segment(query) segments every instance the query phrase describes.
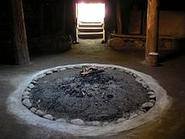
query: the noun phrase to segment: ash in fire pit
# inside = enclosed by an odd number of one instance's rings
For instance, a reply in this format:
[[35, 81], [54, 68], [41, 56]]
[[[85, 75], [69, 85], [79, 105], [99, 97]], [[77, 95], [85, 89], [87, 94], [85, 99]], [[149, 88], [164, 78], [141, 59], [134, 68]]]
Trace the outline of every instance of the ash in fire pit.
[[84, 66], [82, 67], [77, 67], [61, 69], [56, 69], [52, 71], [47, 72], [36, 79], [33, 80], [26, 90], [27, 94], [23, 94], [22, 102], [26, 106], [33, 112], [48, 119], [65, 119], [68, 121], [78, 122], [79, 123], [94, 121], [105, 122], [105, 121], [109, 122], [117, 120], [121, 118], [124, 119], [128, 119], [135, 115], [148, 111], [155, 103], [155, 94], [147, 86], [142, 84], [142, 80], [134, 74], [125, 71], [118, 68], [107, 67], [93, 66]]

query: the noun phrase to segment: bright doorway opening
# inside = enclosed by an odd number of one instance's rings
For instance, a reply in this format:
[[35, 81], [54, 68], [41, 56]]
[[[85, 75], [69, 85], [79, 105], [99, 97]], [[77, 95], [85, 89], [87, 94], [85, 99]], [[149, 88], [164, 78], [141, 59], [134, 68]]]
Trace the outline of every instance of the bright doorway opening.
[[76, 6], [76, 15], [77, 23], [76, 34], [77, 42], [79, 42], [79, 39], [102, 39], [104, 42], [105, 38], [104, 24], [105, 12], [105, 3], [77, 3]]
[[79, 21], [84, 22], [102, 22], [104, 21], [105, 13], [105, 4], [101, 3], [95, 3], [97, 4], [91, 3], [79, 3], [77, 4], [78, 8], [77, 6], [78, 11], [77, 14], [78, 14], [77, 16]]

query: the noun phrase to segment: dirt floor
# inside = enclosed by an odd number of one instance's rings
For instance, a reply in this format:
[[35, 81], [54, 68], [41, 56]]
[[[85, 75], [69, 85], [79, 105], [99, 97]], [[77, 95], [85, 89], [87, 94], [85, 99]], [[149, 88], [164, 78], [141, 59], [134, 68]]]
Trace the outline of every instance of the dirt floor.
[[[104, 46], [98, 41], [81, 41], [80, 44], [76, 45], [70, 50], [64, 53], [33, 57], [30, 65], [21, 66], [3, 65], [0, 66], [0, 139], [62, 139], [87, 139], [91, 138], [96, 139], [185, 139], [185, 100], [185, 71], [185, 55], [181, 55], [169, 59], [165, 59], [159, 67], [150, 67], [143, 64], [144, 56], [144, 51], [131, 51], [127, 50], [123, 51], [114, 51]], [[143, 72], [152, 76], [167, 90], [169, 96], [173, 97], [173, 103], [172, 105], [165, 115], [163, 115], [157, 120], [132, 130], [108, 137], [77, 137], [54, 131], [43, 128], [38, 126], [34, 126], [28, 125], [23, 121], [19, 119], [7, 111], [7, 104], [6, 104], [8, 96], [12, 93], [21, 82], [25, 78], [30, 75], [36, 72], [44, 69], [53, 67], [61, 65], [72, 64], [77, 64], [80, 63], [97, 63], [112, 64], [124, 66], [130, 68]]]

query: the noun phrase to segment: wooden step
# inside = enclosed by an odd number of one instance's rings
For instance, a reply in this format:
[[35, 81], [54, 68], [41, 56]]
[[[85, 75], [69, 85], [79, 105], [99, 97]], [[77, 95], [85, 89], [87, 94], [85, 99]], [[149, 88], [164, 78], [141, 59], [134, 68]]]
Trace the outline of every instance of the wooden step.
[[102, 24], [102, 22], [90, 22], [80, 21], [80, 23], [85, 24]]
[[103, 32], [79, 32], [78, 36], [80, 37], [78, 38], [85, 39], [92, 39], [103, 38]]
[[96, 27], [102, 27], [104, 25], [101, 23], [81, 23], [80, 22], [79, 27], [93, 27], [91, 28]]
[[79, 32], [103, 32], [103, 28], [101, 27], [80, 27], [78, 28]]

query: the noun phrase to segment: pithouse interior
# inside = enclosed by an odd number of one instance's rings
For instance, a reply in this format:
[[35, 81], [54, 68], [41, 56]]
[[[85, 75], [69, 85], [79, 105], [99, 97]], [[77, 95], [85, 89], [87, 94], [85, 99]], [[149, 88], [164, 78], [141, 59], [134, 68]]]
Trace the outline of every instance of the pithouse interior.
[[182, 0], [171, 1], [167, 0], [7, 0], [1, 2], [0, 7], [0, 139], [185, 139], [185, 71], [185, 8]]

